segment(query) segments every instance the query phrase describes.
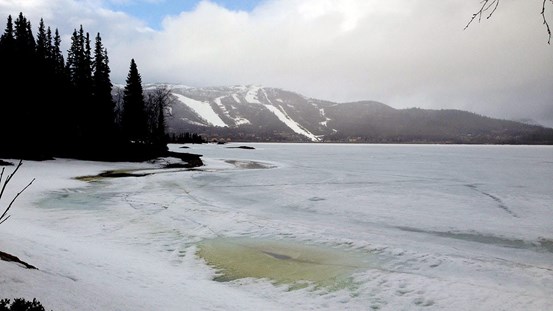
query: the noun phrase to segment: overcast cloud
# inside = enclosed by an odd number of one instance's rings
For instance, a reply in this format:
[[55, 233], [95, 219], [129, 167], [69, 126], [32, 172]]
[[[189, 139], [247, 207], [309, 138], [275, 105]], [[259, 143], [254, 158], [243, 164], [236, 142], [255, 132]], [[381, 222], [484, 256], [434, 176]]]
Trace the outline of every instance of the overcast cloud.
[[209, 1], [203, 1], [191, 12], [175, 12], [163, 20], [161, 29], [152, 30], [145, 22], [124, 13], [108, 10], [103, 1], [49, 0], [0, 0], [0, 13], [6, 18], [8, 14], [17, 15], [21, 10], [31, 21], [35, 30], [41, 16], [48, 25], [61, 30], [65, 46], [69, 45], [72, 30], [82, 24], [91, 35], [100, 32], [109, 53], [113, 83], [124, 83], [132, 57], [136, 60], [144, 82], [180, 83], [193, 86], [212, 86], [242, 84], [256, 84], [287, 89], [312, 97], [336, 101], [377, 100], [396, 108], [416, 107], [427, 108], [456, 108], [501, 118], [531, 118], [553, 127], [553, 46], [547, 44], [547, 34], [540, 17], [542, 0], [503, 0], [492, 18], [463, 29], [480, 4], [480, 0], [455, 0], [441, 1], [419, 0], [267, 0], [250, 12], [228, 10]]

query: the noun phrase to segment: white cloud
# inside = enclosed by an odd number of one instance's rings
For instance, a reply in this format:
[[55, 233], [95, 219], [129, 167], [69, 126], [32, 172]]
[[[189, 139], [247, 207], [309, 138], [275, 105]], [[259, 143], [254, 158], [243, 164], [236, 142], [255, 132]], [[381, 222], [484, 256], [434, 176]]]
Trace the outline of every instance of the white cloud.
[[113, 12], [87, 2], [78, 2], [73, 0], [25, 1], [25, 6], [14, 1], [0, 0], [0, 12], [5, 13], [10, 8], [24, 11], [34, 21], [43, 15], [49, 24], [64, 24], [63, 28], [72, 29], [82, 23], [86, 30], [94, 33], [100, 31], [110, 54], [112, 78], [115, 82], [123, 82], [127, 73], [130, 59], [135, 58], [144, 81], [176, 82], [192, 85], [260, 84], [284, 88], [318, 98], [341, 101], [375, 99], [396, 107], [457, 108], [500, 117], [532, 117], [538, 119], [552, 113], [553, 89], [552, 46], [547, 45], [547, 35], [540, 16], [541, 1], [503, 1], [492, 18], [463, 29], [472, 14], [478, 7], [479, 1], [456, 0], [432, 2], [421, 0], [404, 1], [398, 0], [379, 1], [375, 0], [267, 0], [251, 12], [231, 11], [208, 1], [203, 1], [191, 12], [175, 13], [163, 21], [161, 31], [152, 31], [144, 23], [121, 12]]

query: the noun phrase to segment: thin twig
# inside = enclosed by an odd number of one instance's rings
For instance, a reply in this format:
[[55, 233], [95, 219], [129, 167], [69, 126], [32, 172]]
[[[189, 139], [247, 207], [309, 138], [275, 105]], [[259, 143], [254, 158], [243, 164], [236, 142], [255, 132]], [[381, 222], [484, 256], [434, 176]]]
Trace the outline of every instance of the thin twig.
[[10, 215], [9, 215], [5, 217], [6, 218], [1, 221], [0, 222], [0, 226], [2, 224], [12, 216]]
[[[15, 196], [11, 201], [0, 217], [0, 224], [1, 224], [7, 220], [10, 216], [6, 216], [8, 212], [17, 198], [35, 181], [34, 177], [32, 181], [28, 184], [18, 193]], [[20, 167], [21, 167], [23, 161], [21, 159], [20, 161], [12, 173], [12, 174], [8, 175], [6, 179], [3, 184], [2, 188], [0, 192], [0, 198], [1, 198], [6, 188], [6, 187]], [[1, 180], [2, 175], [3, 177], [4, 170], [4, 168], [0, 174], [0, 182]]]
[[[16, 195], [12, 200], [0, 218], [0, 224], [2, 224], [8, 218], [3, 219], [7, 212], [8, 212], [15, 201], [19, 196], [20, 195], [35, 181], [35, 178], [33, 178], [29, 184], [28, 184], [18, 193]], [[8, 217], [9, 219], [9, 216]]]
[[[500, 0], [482, 0], [481, 3], [482, 5], [478, 11], [474, 13], [464, 29], [465, 30], [471, 25], [473, 21], [477, 19], [479, 23], [480, 22], [484, 13], [491, 10], [489, 14], [485, 19], [490, 19], [497, 9], [499, 5]], [[545, 25], [548, 36], [548, 44], [551, 44], [552, 33], [551, 28], [545, 14], [545, 10], [548, 0], [543, 0], [541, 14], [543, 21], [543, 25]], [[553, 0], [548, 1], [553, 5]]]
[[488, 20], [494, 13], [498, 7], [500, 0], [483, 0], [481, 8], [475, 13], [472, 16], [470, 20], [464, 29], [466, 30], [474, 20], [478, 17], [478, 22], [480, 22], [482, 18], [483, 13], [488, 11], [493, 5], [493, 9], [487, 17]]
[[[0, 173], [0, 183], [2, 183], [3, 175], [4, 175], [5, 167], [3, 167]], [[1, 199], [1, 195], [0, 193], [0, 197]]]
[[[543, 0], [542, 9], [541, 14], [543, 19], [543, 23], [546, 27], [546, 28], [548, 35], [548, 44], [551, 44], [551, 39], [552, 35], [550, 27], [548, 22], [545, 16], [545, 12], [546, 2], [548, 0]], [[552, 3], [553, 5], [553, 0], [550, 0]]]
[[22, 160], [20, 160], [20, 161], [12, 173], [13, 174], [8, 175], [6, 179], [0, 192], [0, 198], [1, 198], [4, 192], [7, 185], [20, 167], [21, 167], [22, 163]]
[[485, 9], [488, 10], [495, 2], [495, 5], [493, 9], [489, 15], [488, 15], [487, 19], [489, 19], [494, 13], [496, 11], [499, 4], [500, 0], [495, 0]]

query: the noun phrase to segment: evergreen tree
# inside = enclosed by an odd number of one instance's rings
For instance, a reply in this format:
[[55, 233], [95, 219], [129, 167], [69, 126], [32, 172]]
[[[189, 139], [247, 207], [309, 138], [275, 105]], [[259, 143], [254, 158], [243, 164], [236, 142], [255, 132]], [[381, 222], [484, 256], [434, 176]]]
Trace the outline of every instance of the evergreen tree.
[[52, 69], [51, 84], [52, 102], [55, 103], [52, 108], [54, 116], [52, 124], [53, 131], [56, 138], [52, 143], [58, 155], [65, 156], [75, 156], [75, 148], [80, 147], [75, 143], [80, 137], [80, 131], [79, 120], [75, 114], [75, 102], [74, 98], [77, 98], [74, 87], [71, 82], [69, 71], [66, 66], [64, 57], [61, 48], [61, 37], [57, 28], [56, 28], [53, 36], [50, 54], [50, 64]]
[[72, 43], [68, 52], [67, 66], [71, 80], [71, 81], [79, 93], [83, 96], [91, 95], [92, 89], [92, 64], [88, 32], [85, 37], [85, 33], [81, 24], [79, 31], [75, 30], [71, 38]]
[[[12, 17], [10, 15], [7, 20], [7, 24], [4, 32], [0, 38], [0, 75], [2, 83], [0, 83], [0, 90], [5, 96], [11, 93], [15, 85], [12, 75], [16, 67], [14, 62], [16, 57], [15, 44], [15, 34]], [[0, 115], [3, 116], [0, 125], [0, 133], [13, 133], [14, 129], [13, 128], [16, 119], [16, 110], [15, 103], [6, 99], [0, 101]], [[8, 150], [13, 145], [17, 138], [12, 135], [4, 135], [0, 143], [0, 150]]]
[[[83, 84], [84, 92], [88, 95], [93, 95], [93, 64], [91, 54], [91, 49], [89, 33], [87, 31], [84, 37], [84, 45], [83, 70]], [[83, 32], [82, 25], [80, 31], [81, 37]]]
[[76, 84], [77, 79], [79, 71], [79, 64], [81, 63], [80, 59], [83, 54], [83, 48], [80, 42], [78, 34], [75, 28], [71, 37], [71, 45], [68, 51], [67, 56], [67, 62], [66, 67], [72, 84]]
[[50, 58], [50, 53], [51, 39], [49, 39], [46, 30], [43, 19], [41, 19], [39, 25], [38, 33], [37, 34], [36, 47], [36, 51], [38, 58], [45, 61]]
[[94, 67], [93, 80], [93, 90], [95, 105], [95, 116], [99, 129], [99, 135], [102, 140], [108, 139], [108, 135], [115, 130], [114, 121], [115, 123], [115, 104], [111, 93], [112, 91], [112, 84], [110, 78], [110, 71], [107, 51], [103, 46], [101, 39], [100, 33], [98, 33], [95, 40], [94, 58], [93, 69]]
[[7, 21], [7, 23], [5, 31], [0, 38], [0, 52], [2, 53], [3, 59], [8, 56], [12, 56], [6, 54], [10, 49], [12, 52], [15, 48], [15, 33], [13, 25], [13, 21], [11, 15], [9, 15]]
[[38, 152], [45, 152], [46, 144], [45, 140], [41, 136], [32, 147], [29, 143], [29, 133], [35, 137], [43, 133], [45, 127], [44, 112], [45, 106], [38, 92], [29, 92], [29, 86], [37, 86], [42, 81], [38, 73], [40, 70], [39, 61], [36, 51], [36, 43], [31, 28], [31, 24], [21, 12], [14, 23], [15, 45], [15, 53], [12, 59], [13, 64], [10, 77], [12, 85], [10, 91], [14, 94], [18, 94], [17, 100], [10, 103], [14, 108], [13, 117], [17, 118], [11, 125], [11, 131], [15, 140], [13, 149], [22, 154], [28, 154], [32, 148], [38, 148], [37, 157], [43, 157]]
[[75, 29], [71, 38], [71, 45], [68, 51], [67, 63], [66, 67], [68, 72], [72, 87], [71, 96], [75, 103], [73, 110], [75, 114], [77, 130], [75, 138], [79, 143], [78, 148], [85, 148], [86, 141], [91, 139], [95, 140], [95, 136], [97, 132], [94, 118], [93, 95], [92, 64], [89, 37], [88, 33], [85, 34], [81, 24], [79, 31]]
[[47, 57], [50, 62], [52, 62], [53, 54], [53, 38], [51, 30], [51, 29], [48, 25], [46, 33], [46, 40], [48, 43]]
[[30, 22], [24, 17], [21, 12], [15, 22], [15, 28], [16, 48], [18, 53], [22, 56], [26, 57], [30, 57], [35, 51], [35, 43], [32, 31]]
[[55, 74], [58, 75], [68, 76], [68, 72], [66, 70], [65, 64], [64, 57], [61, 51], [61, 37], [59, 34], [58, 28], [57, 30], [56, 28], [55, 32], [51, 54]]
[[54, 91], [56, 86], [53, 78], [54, 70], [51, 60], [52, 42], [45, 25], [43, 19], [40, 19], [36, 42], [36, 61], [35, 68], [33, 68], [36, 84], [33, 86], [37, 95], [35, 101], [36, 112], [40, 123], [40, 128], [36, 129], [40, 132], [42, 137], [41, 142], [46, 148], [51, 149], [56, 138], [55, 124], [59, 123], [57, 109], [59, 104], [58, 99]]
[[[0, 73], [3, 77], [2, 81], [8, 82], [11, 81], [9, 75], [12, 71], [14, 63], [14, 59], [16, 55], [15, 44], [15, 34], [12, 17], [8, 16], [6, 27], [4, 32], [0, 38]], [[5, 83], [2, 83], [1, 87]], [[7, 87], [6, 90], [10, 90]]]
[[139, 73], [134, 59], [131, 60], [130, 69], [126, 81], [126, 85], [124, 91], [123, 105], [122, 124], [123, 132], [127, 140], [136, 142], [147, 143], [148, 126], [148, 121], [145, 109], [145, 102], [143, 92], [141, 77]]

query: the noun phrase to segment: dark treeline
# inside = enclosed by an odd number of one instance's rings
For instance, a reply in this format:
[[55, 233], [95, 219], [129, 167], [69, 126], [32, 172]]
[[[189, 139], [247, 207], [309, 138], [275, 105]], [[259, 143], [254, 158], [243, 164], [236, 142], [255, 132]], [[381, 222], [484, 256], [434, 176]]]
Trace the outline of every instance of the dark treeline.
[[21, 12], [16, 20], [8, 17], [6, 27], [0, 39], [0, 73], [2, 77], [0, 87], [2, 98], [0, 105], [0, 157], [45, 159], [55, 156], [102, 160], [142, 160], [162, 155], [166, 150], [165, 122], [163, 111], [168, 94], [164, 89], [155, 90], [145, 97], [136, 63], [132, 59], [120, 110], [116, 109], [112, 91], [108, 54], [99, 33], [92, 39], [82, 26], [74, 30], [66, 60], [61, 50], [61, 38], [57, 28], [53, 31], [40, 20], [36, 38], [33, 34], [31, 24]]
[[186, 144], [190, 143], [193, 144], [200, 144], [207, 143], [207, 142], [202, 136], [195, 133], [192, 133], [186, 132], [184, 133], [176, 134], [174, 133], [168, 134], [167, 137], [169, 143]]

